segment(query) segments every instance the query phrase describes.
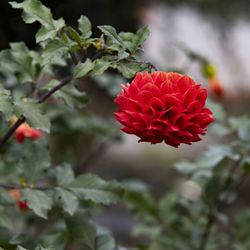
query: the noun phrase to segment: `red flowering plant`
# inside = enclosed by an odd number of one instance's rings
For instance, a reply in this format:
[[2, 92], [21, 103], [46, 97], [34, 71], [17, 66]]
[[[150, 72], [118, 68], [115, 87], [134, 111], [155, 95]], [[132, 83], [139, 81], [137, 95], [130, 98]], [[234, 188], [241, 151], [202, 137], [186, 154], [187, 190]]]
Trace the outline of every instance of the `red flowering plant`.
[[[206, 88], [194, 82], [186, 71], [183, 75], [177, 73], [160, 71], [150, 62], [142, 58], [143, 45], [149, 35], [149, 27], [142, 27], [136, 33], [126, 32], [118, 33], [114, 27], [107, 25], [98, 26], [100, 33], [98, 37], [93, 37], [91, 23], [87, 17], [82, 15], [78, 21], [78, 27], [74, 29], [66, 24], [63, 18], [54, 19], [51, 11], [38, 0], [25, 0], [9, 3], [13, 8], [22, 10], [22, 18], [27, 24], [37, 22], [42, 25], [35, 37], [37, 50], [31, 50], [22, 42], [9, 43], [11, 47], [0, 52], [0, 150], [1, 154], [0, 169], [0, 249], [38, 249], [129, 250], [134, 238], [129, 233], [123, 241], [125, 248], [116, 242], [114, 235], [120, 237], [118, 227], [123, 228], [123, 220], [130, 225], [134, 225], [133, 235], [143, 235], [144, 242], [131, 249], [146, 250], [169, 250], [249, 249], [249, 210], [242, 212], [238, 210], [235, 218], [225, 211], [237, 197], [237, 191], [249, 172], [250, 161], [248, 156], [250, 139], [250, 120], [246, 116], [228, 119], [221, 106], [208, 100]], [[112, 112], [119, 104], [119, 108], [115, 113], [115, 117], [122, 126], [122, 132], [139, 136], [139, 142], [161, 143], [166, 153], [173, 147], [200, 141], [206, 133], [207, 127], [221, 136], [233, 134], [236, 139], [221, 145], [212, 144], [206, 152], [198, 155], [197, 159], [190, 162], [184, 161], [174, 164], [174, 169], [181, 174], [183, 178], [173, 177], [173, 187], [153, 195], [146, 184], [139, 180], [125, 180], [126, 176], [133, 176], [126, 167], [118, 177], [123, 181], [106, 180], [93, 173], [99, 170], [97, 166], [90, 174], [86, 171], [110, 144], [121, 140], [121, 135]], [[152, 183], [168, 183], [170, 179], [167, 173], [155, 181], [152, 173]], [[117, 176], [117, 165], [110, 176], [105, 166], [105, 177]], [[28, 213], [21, 213], [13, 205], [13, 197], [21, 210]], [[110, 159], [107, 165], [113, 160], [117, 160], [121, 168], [123, 161], [120, 155], [118, 159]], [[90, 106], [86, 106], [88, 99], [84, 88], [89, 89]], [[114, 219], [118, 215], [111, 213], [117, 209], [121, 214], [120, 218]], [[105, 230], [103, 221], [113, 222]], [[132, 79], [131, 83], [120, 85], [125, 79]], [[104, 214], [108, 206], [113, 206], [111, 212]], [[152, 166], [151, 171], [159, 172], [156, 166]], [[101, 159], [101, 166], [105, 165], [105, 160]], [[178, 153], [182, 149], [171, 149]], [[136, 216], [137, 220], [132, 219], [130, 215]], [[151, 175], [148, 169], [143, 172]], [[99, 91], [100, 95], [91, 95]], [[121, 153], [129, 158], [126, 152]], [[104, 175], [103, 167], [100, 174]], [[119, 206], [114, 206], [119, 200]]]

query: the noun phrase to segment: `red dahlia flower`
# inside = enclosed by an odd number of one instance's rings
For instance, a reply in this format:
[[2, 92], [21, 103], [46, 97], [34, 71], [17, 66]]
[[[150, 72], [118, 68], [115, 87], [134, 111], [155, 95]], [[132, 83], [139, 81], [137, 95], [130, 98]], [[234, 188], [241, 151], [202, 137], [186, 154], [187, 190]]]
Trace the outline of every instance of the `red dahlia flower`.
[[28, 137], [34, 139], [34, 140], [39, 139], [40, 139], [41, 135], [41, 131], [37, 130], [36, 130], [31, 127], [26, 123], [24, 123], [20, 125], [15, 132], [15, 136], [17, 141], [21, 143], [24, 141], [25, 137]]
[[143, 74], [138, 72], [132, 83], [126, 86], [122, 84], [123, 89], [121, 94], [114, 100], [120, 107], [115, 114], [116, 119], [124, 126], [121, 130], [129, 134], [134, 134], [141, 138], [138, 142], [150, 142], [154, 144], [164, 141], [171, 146], [177, 147], [182, 143], [190, 144], [201, 140], [200, 135], [205, 135], [207, 125], [214, 121], [212, 112], [208, 109], [204, 107], [207, 95], [206, 89], [202, 88], [193, 81], [190, 77], [176, 73], [155, 72], [151, 74], [147, 73]]

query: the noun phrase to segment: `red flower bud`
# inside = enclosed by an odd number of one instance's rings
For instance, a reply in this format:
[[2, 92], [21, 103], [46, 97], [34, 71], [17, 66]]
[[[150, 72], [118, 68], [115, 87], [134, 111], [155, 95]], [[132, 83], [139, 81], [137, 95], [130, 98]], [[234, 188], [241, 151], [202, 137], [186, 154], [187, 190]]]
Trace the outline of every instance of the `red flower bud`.
[[132, 82], [126, 86], [122, 84], [123, 89], [121, 94], [114, 100], [120, 107], [115, 114], [116, 119], [124, 126], [121, 130], [129, 134], [134, 134], [140, 138], [139, 142], [150, 142], [154, 144], [164, 141], [171, 146], [177, 147], [182, 143], [190, 144], [201, 140], [200, 135], [205, 135], [207, 125], [214, 121], [212, 112], [208, 109], [204, 107], [207, 96], [207, 90], [196, 84], [190, 77], [176, 73], [156, 72], [150, 74], [146, 72], [146, 74], [138, 73]]
[[208, 86], [210, 89], [212, 93], [213, 94], [219, 97], [220, 98], [224, 95], [225, 91], [223, 87], [216, 77], [212, 77], [214, 78], [210, 78], [208, 81]]
[[24, 141], [25, 137], [28, 137], [34, 139], [34, 140], [39, 139], [40, 139], [41, 135], [41, 131], [37, 130], [34, 129], [30, 127], [27, 123], [24, 123], [20, 125], [15, 132], [15, 136], [17, 141], [21, 143]]
[[21, 210], [25, 212], [26, 211], [28, 210], [28, 207], [26, 202], [24, 202], [20, 201], [20, 189], [13, 189], [9, 191], [10, 195], [14, 197], [17, 201], [18, 205]]

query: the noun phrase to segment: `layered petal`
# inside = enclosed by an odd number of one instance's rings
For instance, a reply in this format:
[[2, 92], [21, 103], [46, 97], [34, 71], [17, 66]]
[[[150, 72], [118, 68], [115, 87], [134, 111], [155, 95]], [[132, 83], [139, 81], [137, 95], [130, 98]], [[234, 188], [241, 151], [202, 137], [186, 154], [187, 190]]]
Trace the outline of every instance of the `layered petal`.
[[200, 84], [196, 84], [190, 77], [176, 73], [157, 72], [151, 74], [147, 73], [143, 74], [139, 72], [131, 83], [126, 85], [122, 84], [123, 89], [121, 95], [120, 93], [114, 101], [121, 107], [115, 113], [116, 120], [124, 126], [121, 130], [129, 134], [134, 134], [140, 138], [139, 142], [151, 142], [152, 144], [159, 143], [163, 141], [167, 144], [172, 146], [177, 147], [182, 143], [189, 144], [201, 140], [200, 135], [205, 135], [207, 125], [213, 122], [213, 113], [208, 109], [204, 108], [205, 102], [207, 97], [207, 93], [206, 89], [200, 87]]

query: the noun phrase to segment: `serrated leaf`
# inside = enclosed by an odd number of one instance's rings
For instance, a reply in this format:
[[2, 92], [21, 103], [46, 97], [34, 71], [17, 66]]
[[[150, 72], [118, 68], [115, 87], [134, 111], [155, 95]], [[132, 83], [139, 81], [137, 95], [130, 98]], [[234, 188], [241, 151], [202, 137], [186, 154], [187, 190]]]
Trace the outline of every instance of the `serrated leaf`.
[[94, 63], [88, 58], [84, 63], [80, 62], [77, 64], [74, 70], [74, 73], [73, 78], [81, 78], [89, 73], [94, 67]]
[[62, 209], [66, 212], [68, 212], [71, 216], [74, 214], [78, 207], [78, 199], [73, 193], [61, 188], [56, 188], [55, 196], [58, 203], [61, 204]]
[[25, 102], [20, 100], [15, 102], [15, 111], [18, 117], [20, 117], [22, 115], [25, 117], [27, 122], [32, 128], [41, 130], [45, 132], [49, 133], [50, 129], [50, 121], [48, 116], [47, 115], [43, 115], [40, 109], [41, 107], [40, 108], [41, 105], [36, 103], [35, 100], [30, 99], [26, 99]]
[[82, 15], [81, 15], [79, 19], [78, 20], [78, 29], [80, 30], [81, 34], [81, 36], [84, 40], [90, 37], [92, 33], [91, 28], [91, 23], [87, 17]]
[[13, 105], [10, 91], [3, 89], [0, 85], [0, 112], [3, 113], [4, 116], [6, 120], [9, 120], [13, 114]]
[[72, 167], [68, 164], [64, 163], [63, 166], [57, 166], [55, 170], [56, 177], [58, 185], [61, 186], [66, 186], [74, 181], [75, 177], [74, 178], [74, 173]]
[[33, 210], [35, 214], [45, 219], [47, 219], [47, 215], [48, 211], [52, 208], [52, 200], [46, 193], [39, 190], [28, 189], [24, 189], [22, 190], [21, 191], [21, 197], [22, 201], [26, 201], [29, 208]]
[[119, 196], [117, 193], [117, 187], [112, 185], [114, 183], [110, 182], [107, 182], [103, 180], [99, 177], [95, 175], [91, 174], [84, 174], [86, 175], [81, 175], [76, 178], [72, 183], [68, 185], [68, 189], [72, 191], [79, 199], [90, 200], [96, 203], [100, 203], [108, 205], [108, 204], [112, 204], [116, 203], [119, 198]]
[[105, 70], [106, 71], [108, 69], [111, 64], [111, 62], [110, 62], [105, 59], [101, 58], [102, 59], [96, 59], [94, 62], [94, 67], [92, 72], [91, 73], [92, 76], [95, 76], [103, 74]]
[[14, 2], [10, 2], [10, 3], [13, 8], [22, 9], [23, 11], [23, 16], [22, 14], [23, 20], [27, 23], [32, 23], [37, 21], [39, 22], [46, 27], [53, 27], [53, 20], [52, 15], [50, 9], [41, 4], [42, 3], [38, 0], [25, 0], [24, 2], [20, 3]]
[[88, 212], [84, 210], [79, 210], [72, 216], [68, 216], [70, 215], [65, 214], [65, 220], [68, 230], [73, 238], [78, 239], [79, 239], [83, 242], [91, 249], [95, 249], [96, 229], [95, 225], [94, 225], [90, 219], [90, 216]]
[[104, 25], [100, 26], [97, 26], [107, 37], [111, 39], [112, 42], [117, 44], [122, 45], [122, 40], [117, 33], [115, 28], [109, 25]]

